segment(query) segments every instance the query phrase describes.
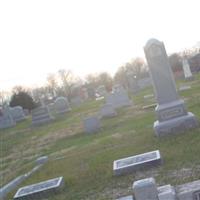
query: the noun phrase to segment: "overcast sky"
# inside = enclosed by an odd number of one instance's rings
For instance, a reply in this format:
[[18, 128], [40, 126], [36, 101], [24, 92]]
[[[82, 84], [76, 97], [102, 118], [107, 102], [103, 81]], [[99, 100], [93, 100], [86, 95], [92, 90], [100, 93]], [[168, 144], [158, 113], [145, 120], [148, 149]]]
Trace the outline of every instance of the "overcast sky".
[[182, 50], [193, 46], [200, 41], [199, 14], [199, 10], [200, 4], [198, 0], [111, 0], [0, 0], [0, 90], [4, 90], [12, 87], [16, 85], [33, 86], [43, 84], [46, 80], [46, 76], [50, 73], [55, 73], [61, 68], [70, 69], [77, 75], [82, 77], [87, 74], [96, 72], [107, 71], [112, 74], [116, 71], [118, 67], [135, 57], [140, 56], [144, 57], [143, 48], [148, 39], [154, 37], [164, 42], [168, 53]]

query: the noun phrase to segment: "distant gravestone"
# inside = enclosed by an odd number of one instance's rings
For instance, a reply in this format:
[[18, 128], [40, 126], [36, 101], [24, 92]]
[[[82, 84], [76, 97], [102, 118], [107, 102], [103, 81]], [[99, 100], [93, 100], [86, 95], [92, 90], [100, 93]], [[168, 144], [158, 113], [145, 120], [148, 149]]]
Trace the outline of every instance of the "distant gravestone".
[[126, 76], [127, 78], [130, 91], [134, 94], [138, 92], [139, 92], [140, 88], [138, 84], [136, 76], [132, 73], [131, 72], [127, 72]]
[[16, 122], [22, 121], [26, 119], [26, 117], [24, 113], [23, 108], [20, 106], [14, 106], [16, 107], [11, 107], [9, 110], [9, 111], [13, 118]]
[[46, 181], [31, 185], [20, 188], [17, 192], [14, 197], [14, 200], [31, 199], [43, 199], [48, 197], [58, 192], [63, 187], [64, 183], [63, 177], [57, 177], [59, 178], [51, 179]]
[[0, 116], [0, 129], [2, 129], [12, 127], [16, 125], [16, 122], [15, 121], [9, 112], [8, 108], [4, 109], [3, 109]]
[[32, 125], [35, 126], [44, 124], [50, 122], [54, 119], [49, 112], [48, 108], [46, 107], [48, 106], [42, 106], [44, 107], [39, 107], [32, 110]]
[[84, 119], [84, 131], [87, 133], [94, 133], [98, 131], [101, 127], [101, 124], [99, 118], [96, 116], [90, 116]]
[[62, 97], [58, 97], [55, 101], [54, 105], [55, 107], [56, 112], [60, 114], [68, 112], [72, 109], [71, 108], [67, 99], [68, 98]]
[[193, 76], [191, 71], [190, 66], [187, 59], [183, 59], [182, 62], [183, 69], [184, 75], [186, 80], [193, 80]]
[[74, 96], [76, 97], [72, 97], [70, 101], [70, 103], [73, 104], [71, 105], [76, 107], [79, 106], [83, 103], [83, 99], [79, 96]]
[[172, 72], [169, 62], [167, 54], [163, 43], [155, 39], [150, 39], [147, 43], [144, 49], [154, 86], [154, 90], [158, 105], [155, 110], [157, 115], [158, 121], [155, 122], [154, 125], [155, 134], [158, 136], [162, 136], [164, 135], [171, 134], [184, 131], [191, 128], [196, 128], [198, 125], [198, 121], [196, 117], [191, 113], [186, 110], [183, 100], [180, 100], [176, 90], [175, 83]]
[[156, 151], [149, 152], [142, 154], [141, 154], [134, 156], [121, 159], [114, 161], [113, 166], [113, 170], [115, 175], [120, 175], [129, 173], [133, 172], [137, 170], [143, 169], [149, 167], [156, 166], [161, 164], [161, 156], [159, 151], [158, 150]]
[[116, 110], [114, 108], [111, 104], [107, 104], [103, 105], [100, 109], [100, 116], [103, 118], [111, 117], [115, 117], [117, 114]]
[[130, 100], [126, 91], [121, 87], [115, 87], [112, 93], [107, 94], [106, 97], [106, 104], [111, 104], [116, 110], [116, 108], [120, 108], [125, 106], [129, 106], [133, 105], [132, 101]]
[[28, 116], [30, 114], [28, 109], [24, 109], [23, 111], [25, 116]]

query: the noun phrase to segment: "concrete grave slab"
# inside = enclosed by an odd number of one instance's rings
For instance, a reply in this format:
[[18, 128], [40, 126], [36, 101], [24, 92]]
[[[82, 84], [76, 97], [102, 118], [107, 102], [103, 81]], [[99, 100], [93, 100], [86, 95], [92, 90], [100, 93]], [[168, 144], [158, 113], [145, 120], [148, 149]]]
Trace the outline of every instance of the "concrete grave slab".
[[190, 90], [191, 88], [191, 86], [189, 85], [183, 85], [179, 87], [179, 91], [181, 91]]
[[59, 189], [63, 186], [64, 182], [64, 181], [63, 177], [59, 177], [57, 178], [51, 179], [46, 181], [31, 185], [26, 186], [19, 189], [15, 195], [14, 198], [14, 200], [31, 199], [42, 199], [59, 191]]
[[144, 109], [148, 109], [155, 108], [157, 105], [157, 103], [152, 104], [141, 107]]
[[133, 172], [137, 170], [144, 169], [142, 168], [153, 166], [157, 166], [161, 164], [161, 156], [159, 150], [154, 151], [141, 154], [121, 159], [113, 161], [113, 170], [115, 175], [120, 175]]
[[132, 195], [128, 195], [130, 196], [121, 197], [115, 200], [135, 200]]

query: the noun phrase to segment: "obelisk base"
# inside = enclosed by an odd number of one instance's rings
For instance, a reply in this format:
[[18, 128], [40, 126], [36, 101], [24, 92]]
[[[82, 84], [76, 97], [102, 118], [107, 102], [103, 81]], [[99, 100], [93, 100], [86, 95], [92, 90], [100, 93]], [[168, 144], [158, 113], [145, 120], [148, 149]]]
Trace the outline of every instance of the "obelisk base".
[[154, 129], [156, 136], [160, 137], [170, 135], [176, 134], [187, 131], [187, 130], [191, 129], [196, 128], [199, 126], [199, 122], [198, 120], [193, 113], [189, 112], [185, 115], [179, 117], [173, 118], [169, 120], [163, 121], [162, 122], [158, 121], [154, 122]]

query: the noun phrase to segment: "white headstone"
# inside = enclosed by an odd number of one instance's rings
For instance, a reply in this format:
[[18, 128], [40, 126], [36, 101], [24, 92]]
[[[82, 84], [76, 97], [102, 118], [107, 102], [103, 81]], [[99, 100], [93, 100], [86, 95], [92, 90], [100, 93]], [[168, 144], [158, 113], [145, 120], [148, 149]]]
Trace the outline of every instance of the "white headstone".
[[190, 67], [190, 66], [187, 59], [183, 59], [182, 62], [183, 69], [184, 73], [185, 79], [192, 79], [193, 77]]

